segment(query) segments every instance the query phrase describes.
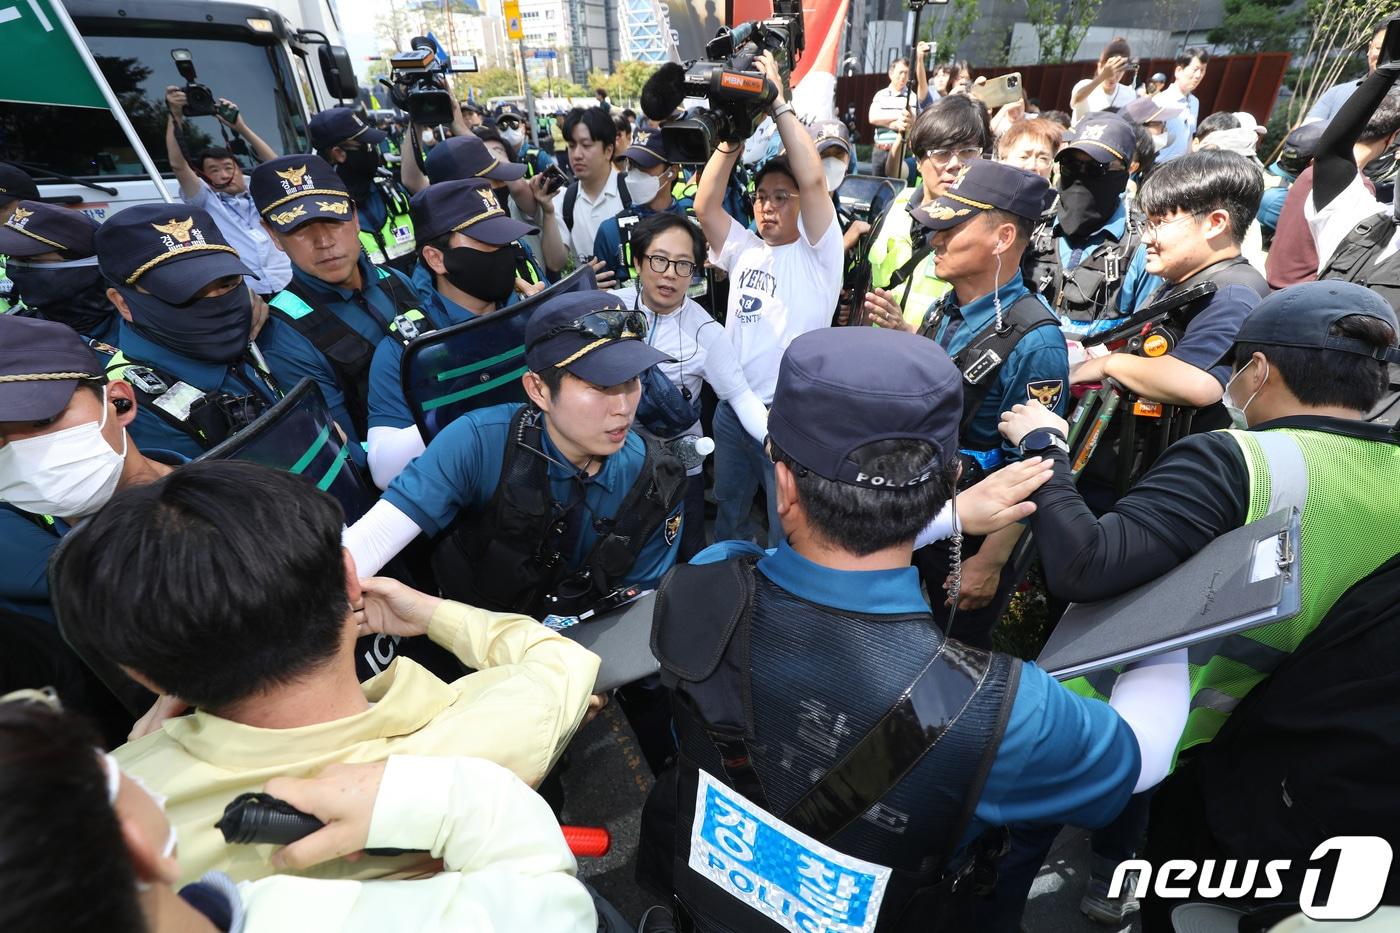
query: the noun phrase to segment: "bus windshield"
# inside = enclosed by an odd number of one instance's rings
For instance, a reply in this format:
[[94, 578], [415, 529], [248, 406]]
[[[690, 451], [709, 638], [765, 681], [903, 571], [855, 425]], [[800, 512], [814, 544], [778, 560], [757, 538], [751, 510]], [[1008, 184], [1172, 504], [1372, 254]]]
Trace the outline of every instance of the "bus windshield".
[[[87, 35], [88, 45], [159, 170], [170, 172], [165, 143], [165, 87], [186, 85], [169, 54], [173, 48], [189, 49], [201, 82], [209, 87], [215, 98], [230, 97], [252, 130], [280, 154], [307, 151], [306, 123], [295, 104], [296, 90], [277, 46], [205, 38]], [[0, 160], [24, 163], [42, 170], [84, 179], [107, 179], [144, 174], [138, 158], [112, 115], [106, 110], [8, 102], [0, 102]], [[186, 119], [185, 136], [191, 156], [210, 146], [226, 146], [220, 123], [212, 116]]]

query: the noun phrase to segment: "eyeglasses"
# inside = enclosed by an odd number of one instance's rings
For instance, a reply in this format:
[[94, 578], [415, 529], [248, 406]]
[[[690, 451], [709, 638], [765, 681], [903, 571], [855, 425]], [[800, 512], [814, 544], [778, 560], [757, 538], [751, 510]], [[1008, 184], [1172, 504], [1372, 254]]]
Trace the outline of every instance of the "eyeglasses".
[[674, 269], [676, 275], [683, 278], [690, 278], [694, 273], [697, 267], [693, 261], [680, 259], [673, 259], [655, 254], [644, 256], [652, 270], [657, 273], [664, 274], [670, 269]]
[[920, 158], [926, 159], [938, 166], [947, 165], [955, 156], [961, 163], [967, 163], [981, 158], [984, 150], [980, 147], [964, 147], [962, 148], [942, 148], [925, 150]]
[[591, 312], [576, 320], [557, 326], [530, 343], [532, 347], [565, 333], [576, 332], [599, 340], [610, 339], [645, 339], [647, 331], [646, 317], [641, 311], [619, 310]]
[[770, 194], [762, 192], [758, 192], [754, 194], [752, 199], [755, 206], [759, 206], [766, 202], [771, 203], [778, 209], [782, 209], [799, 196], [798, 194], [785, 191], [781, 191]]
[[519, 121], [511, 119], [499, 119], [497, 123], [498, 128], [502, 130], [516, 129], [520, 127], [521, 123]]
[[1144, 238], [1148, 238], [1157, 239], [1163, 227], [1180, 222], [1184, 220], [1197, 218], [1200, 215], [1193, 213], [1183, 213], [1169, 220], [1157, 221], [1149, 221], [1144, 224], [1143, 229]]

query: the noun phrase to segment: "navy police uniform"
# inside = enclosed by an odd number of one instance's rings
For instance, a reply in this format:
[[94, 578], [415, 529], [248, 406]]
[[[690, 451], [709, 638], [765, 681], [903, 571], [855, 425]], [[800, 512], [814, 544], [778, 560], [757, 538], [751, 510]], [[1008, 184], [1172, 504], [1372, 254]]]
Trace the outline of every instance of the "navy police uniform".
[[67, 324], [86, 338], [107, 342], [115, 341], [118, 315], [106, 295], [107, 286], [98, 265], [92, 240], [99, 224], [83, 212], [44, 202], [21, 200], [0, 230], [0, 256], [6, 257], [4, 270], [12, 287], [9, 302], [21, 314]]
[[334, 107], [314, 114], [308, 127], [313, 146], [318, 153], [328, 153], [332, 148], [352, 141], [372, 155], [376, 166], [364, 189], [355, 192], [361, 244], [367, 256], [377, 265], [389, 265], [407, 273], [413, 266], [416, 245], [407, 190], [391, 175], [376, 168], [382, 158], [378, 147], [388, 138], [386, 133], [366, 123], [348, 107]]
[[[991, 829], [1012, 820], [1062, 819], [1088, 826], [1108, 822], [1128, 798], [1140, 770], [1139, 750], [1131, 730], [1106, 704], [1074, 696], [1030, 663], [946, 639], [932, 621], [915, 569], [837, 570], [788, 542], [766, 552], [747, 542], [723, 542], [703, 551], [690, 566], [678, 567], [660, 588], [652, 640], [673, 695], [680, 764], [658, 781], [643, 812], [638, 878], [662, 894], [675, 894], [685, 930], [857, 929], [894, 930], [970, 929], [965, 898], [994, 847]], [[874, 329], [813, 331], [794, 340], [781, 364], [770, 417], [771, 440], [790, 470], [868, 489], [938, 481], [956, 455], [962, 378], [942, 350], [909, 334]], [[895, 476], [879, 463], [890, 439], [920, 442], [930, 454], [926, 464]]]
[[[607, 218], [599, 225], [594, 244], [594, 255], [605, 262], [620, 284], [632, 277], [633, 264], [628, 235], [629, 230], [638, 220], [657, 212], [645, 204], [635, 202], [613, 217]], [[657, 131], [638, 130], [623, 155], [629, 162], [639, 168], [652, 169], [659, 165], [676, 163], [667, 151], [662, 133]], [[677, 198], [673, 184], [670, 203], [661, 211], [694, 219], [693, 197]]]
[[192, 458], [213, 447], [248, 424], [280, 398], [282, 388], [250, 336], [253, 319], [251, 291], [242, 280], [222, 296], [195, 298], [202, 289], [227, 277], [252, 275], [205, 211], [184, 205], [142, 204], [122, 210], [102, 224], [93, 236], [101, 272], [123, 297], [130, 316], [119, 323], [115, 345], [98, 347], [108, 354], [107, 374], [128, 381], [138, 393], [138, 415], [127, 431], [138, 446], [171, 450]]

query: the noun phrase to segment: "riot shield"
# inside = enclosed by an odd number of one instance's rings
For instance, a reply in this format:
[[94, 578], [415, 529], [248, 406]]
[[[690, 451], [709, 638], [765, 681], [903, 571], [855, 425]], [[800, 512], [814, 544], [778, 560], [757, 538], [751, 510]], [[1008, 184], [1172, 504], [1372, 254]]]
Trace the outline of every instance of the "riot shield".
[[875, 176], [853, 174], [845, 177], [836, 192], [837, 199], [841, 206], [858, 218], [872, 224], [876, 218], [893, 199], [904, 185], [897, 179]]
[[417, 337], [404, 349], [401, 371], [403, 393], [426, 444], [450, 422], [465, 412], [503, 403], [526, 401], [520, 377], [526, 371], [524, 340], [526, 324], [536, 308], [559, 294], [596, 288], [596, 282], [592, 267], [584, 266], [566, 278], [534, 296], [484, 316]]
[[311, 378], [303, 378], [284, 398], [245, 428], [200, 456], [198, 460], [237, 460], [256, 463], [307, 477], [320, 489], [330, 493], [341, 503], [347, 524], [357, 521], [378, 499], [379, 491], [366, 474], [350, 457], [350, 448], [335, 425], [318, 385]]

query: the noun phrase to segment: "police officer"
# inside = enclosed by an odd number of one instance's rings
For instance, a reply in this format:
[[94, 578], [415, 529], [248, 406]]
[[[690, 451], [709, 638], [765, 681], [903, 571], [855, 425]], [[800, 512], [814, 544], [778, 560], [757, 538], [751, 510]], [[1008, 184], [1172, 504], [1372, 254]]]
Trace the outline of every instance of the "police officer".
[[[434, 288], [431, 306], [447, 324], [460, 324], [542, 290], [543, 283], [527, 283], [528, 259], [519, 239], [538, 229], [508, 217], [487, 181], [477, 179], [434, 183], [413, 197], [413, 214], [420, 241], [421, 266], [431, 272]], [[397, 341], [381, 341], [370, 369], [368, 432], [369, 464], [376, 483], [384, 489], [408, 461], [423, 451], [424, 445], [401, 387], [402, 345]]]
[[[39, 201], [39, 194], [37, 187], [29, 174], [16, 166], [6, 162], [0, 162], [0, 223], [7, 220], [21, 200]], [[12, 283], [5, 277], [4, 254], [0, 252], [0, 313], [6, 312], [14, 301], [11, 295]]]
[[[964, 459], [963, 483], [970, 483], [1020, 455], [997, 431], [1000, 413], [1014, 403], [1037, 397], [1061, 414], [1067, 409], [1068, 359], [1065, 341], [1043, 299], [1028, 289], [1020, 271], [1021, 258], [1049, 187], [1041, 176], [998, 162], [976, 160], [963, 169], [957, 180], [936, 200], [913, 210], [914, 219], [931, 230], [936, 274], [953, 288], [931, 311], [921, 331], [952, 355], [965, 380], [959, 438]], [[1013, 525], [982, 541], [968, 544], [972, 555], [962, 565], [959, 638], [978, 647], [990, 647], [990, 632], [1015, 581], [1008, 560], [1023, 528]], [[918, 562], [931, 593], [945, 587], [952, 567], [944, 547], [921, 550]], [[883, 296], [871, 295], [866, 306], [876, 308], [875, 324], [910, 329], [901, 319], [898, 306]], [[942, 621], [947, 614], [937, 605], [934, 612]]]
[[92, 240], [99, 224], [80, 211], [36, 201], [20, 201], [0, 229], [0, 255], [8, 257], [5, 271], [14, 286], [10, 301], [21, 306], [20, 313], [66, 324], [85, 337], [104, 342], [115, 341], [118, 317], [106, 296], [106, 283], [99, 268]]
[[405, 343], [419, 333], [443, 325], [425, 312], [421, 296], [398, 269], [375, 265], [364, 251], [356, 208], [344, 183], [328, 163], [316, 155], [291, 155], [264, 163], [253, 172], [250, 188], [264, 222], [275, 241], [293, 262], [293, 277], [288, 286], [269, 301], [272, 319], [280, 326], [263, 342], [267, 358], [278, 379], [288, 388], [307, 376], [316, 380], [337, 423], [346, 432], [361, 463], [367, 427], [369, 370], [377, 344], [385, 338]]
[[[784, 541], [767, 553], [747, 542], [719, 542], [673, 572], [659, 592], [652, 641], [674, 697], [679, 766], [659, 779], [643, 812], [638, 878], [664, 894], [674, 892], [687, 929], [761, 931], [831, 927], [910, 931], [976, 929], [960, 900], [973, 892], [973, 875], [993, 847], [987, 831], [1009, 819], [1056, 819], [1093, 826], [1111, 819], [1136, 785], [1149, 786], [1165, 774], [1171, 743], [1134, 738], [1144, 716], [1126, 710], [1132, 691], [1165, 674], [1154, 713], [1173, 740], [1184, 715], [1185, 658], [1127, 673], [1112, 699], [1132, 724], [1106, 705], [1076, 697], [1029, 663], [949, 640], [933, 623], [910, 560], [916, 534], [951, 498], [960, 468], [961, 375], [938, 346], [905, 333], [827, 328], [796, 337], [783, 358], [769, 424], [769, 454], [775, 462]], [[1001, 524], [964, 514], [966, 530], [987, 533]]]
[[1085, 336], [1113, 327], [1113, 319], [1137, 310], [1161, 281], [1145, 272], [1146, 255], [1140, 218], [1130, 212], [1124, 198], [1136, 145], [1136, 135], [1130, 123], [1114, 113], [1095, 113], [1065, 134], [1066, 145], [1058, 152], [1059, 190], [1055, 218], [1036, 229], [1026, 260], [1028, 281], [1048, 300], [1069, 336]]
[[[1130, 492], [1099, 518], [1090, 512], [1070, 475], [1068, 459], [1055, 440], [1066, 432], [1065, 422], [1032, 401], [1003, 415], [1002, 431], [1008, 439], [1051, 460], [1055, 476], [1032, 497], [1038, 507], [1030, 520], [1039, 539], [1053, 544], [1040, 550], [1048, 586], [1064, 598], [1089, 602], [1116, 596], [1183, 563], [1216, 537], [1288, 505], [1302, 511], [1301, 611], [1289, 619], [1190, 649], [1192, 707], [1180, 745], [1178, 769], [1191, 759], [1192, 749], [1213, 739], [1240, 702], [1314, 630], [1341, 594], [1400, 552], [1400, 492], [1390, 479], [1400, 467], [1400, 435], [1363, 419], [1387, 387], [1387, 363], [1400, 362], [1395, 312], [1374, 292], [1350, 283], [1320, 281], [1293, 286], [1264, 298], [1249, 314], [1219, 362], [1232, 370], [1224, 395], [1240, 430], [1204, 432], [1179, 439]], [[1105, 671], [1066, 684], [1078, 693], [1100, 697], [1112, 689], [1113, 672]], [[1310, 814], [1306, 804], [1287, 804], [1288, 785], [1256, 789], [1267, 794], [1284, 793], [1281, 809]], [[1202, 784], [1201, 791], [1209, 800], [1230, 790]], [[1106, 891], [1107, 876], [1095, 880]], [[1199, 819], [1195, 813], [1169, 817]]]
[[387, 136], [384, 132], [365, 123], [350, 108], [336, 107], [314, 114], [308, 126], [315, 152], [333, 166], [355, 203], [362, 247], [375, 265], [390, 265], [406, 273], [411, 271], [416, 253], [408, 191], [388, 173], [381, 170], [383, 159], [379, 146]]
[[661, 211], [694, 219], [693, 200], [678, 200], [674, 195], [675, 182], [679, 179], [679, 167], [666, 146], [663, 134], [659, 131], [638, 130], [633, 136], [631, 144], [624, 150], [626, 186], [632, 203], [619, 213], [600, 222], [594, 241], [594, 255], [605, 263], [620, 283], [630, 280], [633, 264], [627, 233], [642, 218]]
[[516, 103], [506, 102], [498, 106], [495, 110], [496, 127], [502, 138], [517, 154], [517, 161], [524, 165], [526, 169], [525, 177], [529, 178], [557, 164], [554, 157], [536, 145], [525, 133], [525, 124], [528, 119], [526, 112]]
[[111, 285], [106, 294], [121, 316], [114, 344], [97, 348], [109, 354], [108, 375], [125, 380], [136, 390], [139, 412], [129, 431], [139, 445], [172, 450], [192, 458], [242, 429], [281, 397], [281, 386], [252, 337], [255, 301], [244, 276], [252, 275], [205, 211], [183, 205], [145, 204], [123, 209], [100, 226], [93, 237], [100, 270]]

